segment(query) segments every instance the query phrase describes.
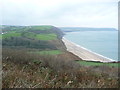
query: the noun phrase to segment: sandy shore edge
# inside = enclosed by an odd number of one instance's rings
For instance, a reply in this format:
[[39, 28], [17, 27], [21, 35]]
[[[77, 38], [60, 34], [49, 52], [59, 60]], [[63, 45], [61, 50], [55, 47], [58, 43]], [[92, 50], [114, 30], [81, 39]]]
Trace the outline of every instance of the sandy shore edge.
[[111, 59], [96, 53], [89, 50], [85, 48], [70, 41], [63, 37], [62, 40], [64, 43], [67, 49], [67, 51], [68, 51], [79, 57], [83, 60], [89, 61], [93, 61], [106, 62], [118, 62], [116, 61]]

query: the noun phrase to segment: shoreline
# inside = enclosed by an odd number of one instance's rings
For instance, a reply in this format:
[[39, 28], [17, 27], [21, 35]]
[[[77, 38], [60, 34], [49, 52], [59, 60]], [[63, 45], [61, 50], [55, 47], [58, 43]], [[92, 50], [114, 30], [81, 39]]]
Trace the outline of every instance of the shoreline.
[[77, 44], [70, 41], [63, 37], [62, 40], [64, 43], [67, 49], [67, 51], [71, 52], [72, 53], [77, 56], [83, 60], [88, 61], [93, 61], [106, 62], [106, 63], [109, 62], [118, 62], [107, 57], [101, 55], [97, 53], [93, 52], [92, 51], [85, 48]]

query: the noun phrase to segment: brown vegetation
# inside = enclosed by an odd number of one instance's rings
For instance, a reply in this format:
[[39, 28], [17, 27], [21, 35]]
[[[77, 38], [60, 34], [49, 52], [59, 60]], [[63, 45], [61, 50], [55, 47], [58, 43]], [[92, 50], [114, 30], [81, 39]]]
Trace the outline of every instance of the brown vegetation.
[[[3, 88], [76, 88], [114, 88], [118, 87], [118, 78], [112, 77], [111, 78], [108, 74], [99, 72], [99, 70], [96, 72], [91, 70], [90, 68], [81, 66], [73, 61], [74, 60], [69, 60], [69, 58], [68, 57], [70, 53], [66, 53], [63, 55], [52, 55], [54, 56], [46, 55], [40, 55], [27, 53], [26, 50], [17, 50], [7, 49], [3, 49]], [[105, 68], [107, 68], [106, 66]]]

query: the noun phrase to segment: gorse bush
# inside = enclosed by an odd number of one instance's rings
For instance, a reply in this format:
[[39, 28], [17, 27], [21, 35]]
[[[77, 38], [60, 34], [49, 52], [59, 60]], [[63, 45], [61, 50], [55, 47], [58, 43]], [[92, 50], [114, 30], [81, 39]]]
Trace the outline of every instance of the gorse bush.
[[20, 65], [24, 64], [22, 65], [27, 64], [29, 63], [35, 59], [39, 58], [36, 56], [37, 55], [27, 53], [27, 51], [23, 49], [22, 50], [10, 49], [5, 49], [5, 47], [2, 51], [2, 58], [3, 62], [11, 62], [17, 64], [22, 64]]
[[67, 72], [72, 71], [70, 72], [74, 71], [79, 70], [80, 66], [80, 65], [76, 63], [72, 60], [67, 60], [67, 58], [59, 56], [59, 55], [54, 56], [46, 55], [48, 56], [43, 56], [44, 60], [42, 61], [43, 63], [42, 62], [43, 66], [48, 67], [55, 71], [60, 72], [64, 72], [69, 71]]
[[[104, 73], [99, 72], [99, 70], [96, 72], [92, 70], [90, 69], [92, 68], [80, 66], [79, 64], [71, 60], [70, 61], [68, 56], [67, 58], [65, 53], [61, 58], [61, 55], [43, 55], [33, 54], [27, 53], [27, 50], [6, 49], [5, 50], [4, 48], [2, 53], [3, 55], [3, 78], [2, 84], [3, 88], [114, 88], [118, 87], [118, 79], [114, 77], [109, 77], [109, 75]], [[94, 66], [93, 70], [95, 68]], [[108, 67], [103, 67], [106, 68], [107, 68]], [[108, 69], [104, 69], [106, 70]]]
[[21, 49], [23, 50], [9, 49], [7, 49], [3, 48], [2, 55], [3, 55], [2, 59], [3, 57], [3, 62], [6, 61], [12, 62], [17, 64], [21, 64], [25, 65], [23, 64], [35, 63], [37, 64], [41, 62], [41, 66], [50, 68], [54, 70], [55, 71], [62, 72], [66, 70], [66, 71], [71, 70], [69, 71], [73, 70], [77, 70], [80, 66], [80, 65], [71, 60], [67, 60], [67, 59], [66, 57], [62, 57], [58, 55], [51, 55], [47, 54], [43, 55], [42, 53], [42, 55], [34, 53], [29, 53], [25, 50]]

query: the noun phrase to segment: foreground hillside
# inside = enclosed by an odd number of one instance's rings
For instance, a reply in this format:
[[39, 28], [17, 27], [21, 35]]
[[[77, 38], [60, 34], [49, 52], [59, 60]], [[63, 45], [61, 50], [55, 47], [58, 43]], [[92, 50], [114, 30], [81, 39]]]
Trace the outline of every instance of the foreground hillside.
[[67, 52], [64, 44], [61, 39], [64, 34], [61, 31], [61, 30], [53, 26], [3, 26], [2, 28], [2, 32], [1, 36], [3, 48], [2, 49], [3, 70], [3, 88], [76, 88], [107, 88], [117, 88], [118, 86], [118, 75], [117, 73], [118, 67], [114, 66], [114, 65], [109, 67], [104, 64], [94, 63], [96, 65], [91, 65], [91, 62], [80, 61], [81, 59], [71, 53]]

